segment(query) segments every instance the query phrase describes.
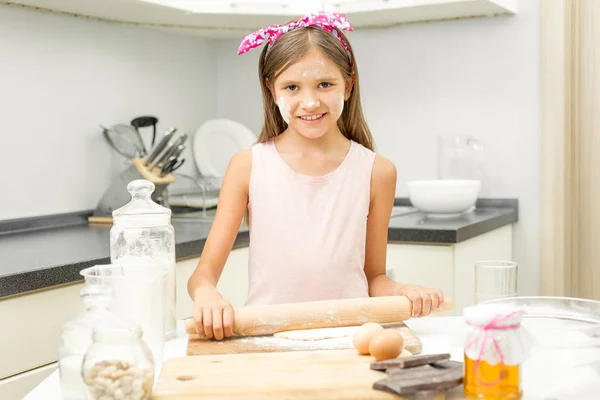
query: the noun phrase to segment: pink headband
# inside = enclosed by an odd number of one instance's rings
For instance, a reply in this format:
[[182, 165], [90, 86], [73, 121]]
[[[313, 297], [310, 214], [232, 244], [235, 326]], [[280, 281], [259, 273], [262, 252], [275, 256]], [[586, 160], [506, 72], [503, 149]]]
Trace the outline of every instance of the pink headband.
[[238, 55], [245, 53], [261, 45], [263, 42], [268, 41], [268, 50], [279, 37], [292, 30], [310, 26], [317, 26], [328, 32], [340, 40], [348, 55], [351, 67], [353, 67], [353, 62], [348, 44], [343, 39], [338, 33], [336, 29], [351, 31], [353, 30], [345, 15], [337, 13], [318, 12], [311, 14], [285, 25], [273, 25], [259, 30], [246, 36], [240, 45], [238, 51]]

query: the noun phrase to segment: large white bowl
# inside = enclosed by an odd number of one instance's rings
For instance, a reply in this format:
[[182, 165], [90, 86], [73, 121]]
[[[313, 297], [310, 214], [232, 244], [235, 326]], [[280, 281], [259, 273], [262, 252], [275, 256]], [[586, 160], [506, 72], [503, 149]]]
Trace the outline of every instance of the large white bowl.
[[481, 189], [481, 181], [477, 180], [468, 180], [431, 180], [411, 181], [407, 182], [409, 198], [413, 206], [423, 212], [430, 214], [461, 214], [473, 209]]

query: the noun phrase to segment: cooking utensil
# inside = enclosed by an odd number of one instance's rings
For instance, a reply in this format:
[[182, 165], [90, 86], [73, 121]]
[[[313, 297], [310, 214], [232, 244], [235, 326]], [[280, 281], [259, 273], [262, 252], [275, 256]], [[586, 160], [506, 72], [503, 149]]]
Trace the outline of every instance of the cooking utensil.
[[179, 158], [179, 155], [182, 153], [186, 146], [182, 144], [177, 146], [175, 145], [178, 143], [174, 143], [174, 144], [169, 146], [168, 149], [163, 157], [161, 157], [162, 160], [157, 165], [160, 169], [168, 159], [173, 156]]
[[142, 156], [143, 152], [143, 148], [139, 147], [139, 144], [132, 140], [129, 136], [121, 134], [120, 130], [115, 130], [114, 127], [108, 128], [101, 125], [99, 126], [103, 129], [103, 134], [110, 146], [120, 154], [127, 158], [136, 158]]
[[181, 167], [181, 166], [185, 161], [185, 159], [178, 159], [177, 157], [173, 156], [172, 156], [163, 166], [159, 175], [161, 177], [163, 177], [168, 174], [176, 170]]
[[126, 137], [135, 144], [137, 148], [138, 148], [142, 151], [142, 155], [146, 155], [146, 150], [140, 135], [139, 133], [133, 126], [124, 124], [118, 124], [110, 127], [120, 135]]
[[[343, 327], [335, 329], [345, 330], [348, 336], [317, 340], [286, 340], [272, 336], [238, 337], [229, 338], [219, 341], [211, 340], [194, 335], [189, 336], [186, 355], [190, 356], [197, 355], [205, 355], [228, 354], [295, 351], [318, 350], [332, 350], [353, 349], [353, 336], [359, 326], [354, 327]], [[400, 333], [404, 340], [404, 348], [413, 354], [419, 354], [422, 350], [422, 342], [403, 322], [391, 324], [382, 324], [387, 329], [391, 329]]]
[[182, 133], [173, 143], [169, 145], [167, 149], [162, 152], [149, 166], [149, 168], [151, 171], [154, 167], [159, 166], [163, 163], [167, 161], [168, 154], [174, 150], [172, 149], [177, 149], [179, 145], [183, 144], [187, 138], [187, 133]]
[[149, 166], [161, 153], [166, 147], [178, 128], [172, 127], [165, 132], [164, 136], [158, 144], [154, 147], [150, 153], [144, 160], [144, 165]]
[[[411, 318], [412, 312], [412, 302], [405, 296], [386, 296], [307, 302], [271, 305], [261, 305], [238, 308], [234, 313], [233, 334], [241, 336], [251, 336], [271, 334], [283, 331], [345, 326], [361, 325], [368, 322], [384, 323], [399, 322]], [[185, 319], [186, 333], [191, 334], [196, 333], [193, 318]], [[445, 298], [442, 312], [452, 309], [452, 299]]]
[[142, 116], [133, 119], [130, 123], [134, 127], [139, 134], [139, 128], [152, 126], [153, 128], [152, 139], [150, 148], [153, 148], [154, 146], [156, 135], [156, 125], [158, 122], [158, 118], [151, 116]]
[[169, 155], [169, 157], [173, 157], [180, 158], [180, 156], [185, 148], [186, 148], [186, 145], [180, 145], [175, 149], [174, 149], [173, 153]]

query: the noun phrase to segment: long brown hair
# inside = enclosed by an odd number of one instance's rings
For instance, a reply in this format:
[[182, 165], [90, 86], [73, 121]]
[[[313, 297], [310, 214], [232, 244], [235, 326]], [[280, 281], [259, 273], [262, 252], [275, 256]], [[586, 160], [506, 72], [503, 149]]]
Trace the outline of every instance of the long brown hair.
[[345, 137], [358, 143], [371, 150], [374, 148], [372, 135], [365, 120], [361, 105], [358, 72], [355, 57], [349, 42], [346, 37], [340, 30], [335, 29], [348, 45], [354, 66], [352, 67], [346, 51], [338, 38], [318, 27], [307, 27], [296, 29], [286, 33], [276, 40], [267, 53], [267, 45], [262, 50], [259, 61], [259, 76], [263, 95], [264, 121], [262, 130], [258, 142], [265, 142], [284, 132], [287, 126], [280, 113], [269, 86], [274, 84], [276, 78], [287, 68], [301, 59], [313, 48], [335, 63], [339, 68], [346, 82], [353, 82], [350, 96], [345, 102], [342, 114], [337, 122], [338, 128]]

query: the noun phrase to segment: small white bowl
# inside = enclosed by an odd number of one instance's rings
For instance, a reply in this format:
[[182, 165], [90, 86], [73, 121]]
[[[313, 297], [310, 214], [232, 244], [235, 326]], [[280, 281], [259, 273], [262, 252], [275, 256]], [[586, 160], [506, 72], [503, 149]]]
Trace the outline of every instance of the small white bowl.
[[481, 181], [475, 180], [460, 179], [458, 180], [431, 180], [411, 181], [407, 182], [409, 198], [413, 206], [423, 212], [428, 214], [451, 215], [463, 214], [473, 209], [481, 189]]

